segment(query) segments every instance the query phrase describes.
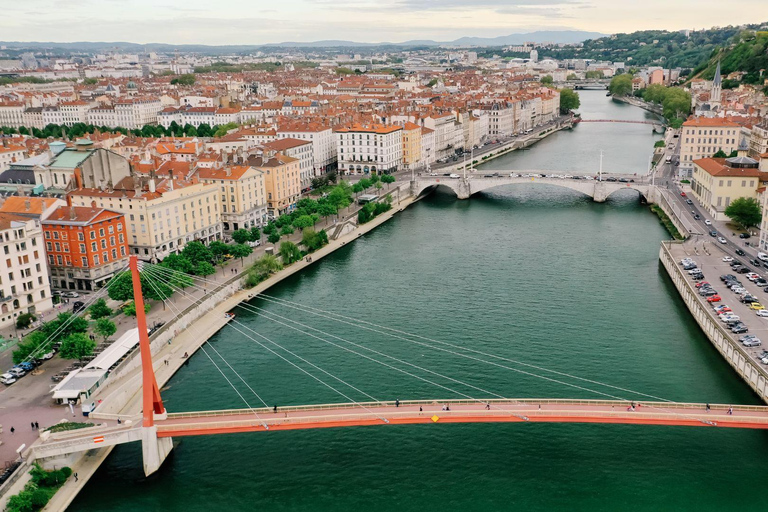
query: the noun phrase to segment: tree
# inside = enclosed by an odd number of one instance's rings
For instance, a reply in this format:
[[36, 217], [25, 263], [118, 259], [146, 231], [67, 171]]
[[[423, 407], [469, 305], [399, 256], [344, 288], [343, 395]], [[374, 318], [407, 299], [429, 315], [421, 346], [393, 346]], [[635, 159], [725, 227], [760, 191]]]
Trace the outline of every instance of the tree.
[[206, 261], [201, 261], [194, 266], [193, 270], [193, 274], [197, 276], [204, 277], [209, 275], [213, 275], [216, 271], [214, 266], [210, 262]]
[[229, 246], [231, 252], [229, 252], [232, 256], [241, 260], [241, 267], [243, 264], [243, 259], [251, 254], [253, 250], [249, 245], [245, 244], [237, 244]]
[[268, 235], [268, 242], [274, 245], [279, 241], [281, 237], [280, 234], [276, 233], [273, 232]]
[[96, 320], [106, 317], [108, 317], [112, 314], [113, 310], [106, 305], [106, 299], [100, 298], [88, 309], [91, 319]]
[[668, 88], [662, 103], [664, 117], [668, 120], [676, 118], [683, 118], [687, 116], [691, 109], [691, 95], [683, 90], [678, 88]]
[[585, 77], [588, 79], [600, 79], [604, 78], [604, 74], [603, 71], [599, 70], [590, 70], [585, 73]]
[[96, 322], [94, 329], [95, 333], [103, 337], [104, 342], [117, 331], [116, 324], [107, 318], [99, 318]]
[[327, 219], [328, 217], [336, 214], [337, 210], [335, 206], [328, 203], [324, 203], [319, 206], [318, 211], [320, 216]]
[[279, 251], [284, 264], [289, 265], [296, 261], [298, 261], [302, 256], [301, 252], [298, 246], [292, 242], [288, 241], [283, 241], [280, 246]]
[[632, 93], [632, 76], [628, 74], [621, 74], [612, 78], [609, 87], [609, 91], [612, 95], [617, 96], [626, 96]]
[[222, 260], [223, 256], [229, 253], [229, 246], [221, 241], [215, 240], [209, 244], [209, 248], [215, 260]]
[[76, 359], [81, 360], [91, 355], [96, 345], [95, 341], [91, 340], [85, 333], [75, 333], [68, 336], [62, 340], [60, 351], [60, 356], [66, 359]]
[[43, 351], [47, 351], [47, 347], [42, 347], [48, 337], [41, 331], [35, 331], [26, 336], [17, 344], [17, 348], [13, 351], [12, 356], [13, 363], [16, 364], [28, 360], [32, 356], [39, 356]]
[[644, 91], [643, 97], [646, 101], [659, 104], [663, 104], [662, 103], [667, 93], [667, 88], [660, 84], [652, 84], [647, 87]]
[[327, 233], [323, 230], [318, 232], [311, 228], [307, 228], [303, 229], [302, 244], [306, 247], [308, 252], [313, 252], [319, 249], [328, 243]]
[[261, 233], [258, 226], [253, 226], [250, 230], [250, 236], [252, 241], [259, 241], [261, 238]]
[[210, 249], [201, 242], [197, 241], [192, 241], [187, 244], [180, 254], [185, 257], [194, 265], [200, 262], [210, 262], [213, 257]]
[[31, 323], [37, 319], [37, 317], [30, 313], [21, 313], [17, 318], [16, 323], [16, 327], [20, 329], [25, 329], [29, 327]]
[[193, 273], [194, 265], [187, 257], [179, 254], [171, 254], [166, 256], [159, 265], [166, 268], [180, 272], [187, 273]]
[[552, 76], [550, 75], [544, 75], [546, 76], [541, 77], [540, 81], [542, 85], [548, 86], [553, 84], [554, 81]]
[[[136, 316], [136, 308], [135, 303], [136, 302], [132, 301], [128, 303], [123, 307], [123, 313], [128, 316]], [[150, 309], [150, 304], [145, 302], [144, 307], [145, 313], [148, 313]]]
[[395, 183], [396, 179], [394, 175], [386, 174], [381, 176], [381, 180], [382, 182], [387, 184], [388, 186], [387, 188], [389, 189], [389, 185], [393, 183]]
[[311, 215], [303, 215], [296, 218], [293, 222], [293, 226], [298, 229], [302, 229], [310, 227], [314, 225], [314, 221]]
[[572, 73], [570, 75], [569, 73], [566, 79], [569, 81], [578, 80], [578, 76], [576, 74]]
[[750, 227], [759, 225], [762, 219], [762, 215], [760, 205], [756, 199], [741, 197], [732, 201], [723, 213], [739, 224], [745, 229]]
[[247, 242], [252, 240], [251, 232], [246, 229], [238, 229], [232, 233], [232, 239], [238, 244], [244, 244]]
[[293, 233], [294, 233], [294, 229], [291, 225], [287, 224], [282, 227], [280, 231], [280, 235], [285, 236], [287, 236]]
[[577, 92], [570, 89], [564, 89], [560, 91], [560, 111], [563, 115], [571, 111], [579, 108], [580, 104], [580, 98]]
[[189, 86], [194, 85], [196, 79], [193, 74], [183, 74], [171, 80], [170, 85], [184, 85]]
[[358, 183], [362, 188], [363, 191], [367, 190], [372, 184], [371, 180], [366, 178], [361, 178]]
[[357, 182], [352, 186], [352, 190], [355, 194], [356, 196], [364, 190], [364, 189], [361, 182]]
[[721, 149], [719, 149], [713, 156], [713, 158], [726, 158], [729, 156]]
[[72, 313], [65, 312], [58, 315], [56, 319], [48, 322], [43, 325], [41, 330], [49, 339], [52, 344], [71, 334], [76, 333], [83, 333], [87, 331], [88, 327], [88, 323], [83, 317], [77, 317], [70, 320]]

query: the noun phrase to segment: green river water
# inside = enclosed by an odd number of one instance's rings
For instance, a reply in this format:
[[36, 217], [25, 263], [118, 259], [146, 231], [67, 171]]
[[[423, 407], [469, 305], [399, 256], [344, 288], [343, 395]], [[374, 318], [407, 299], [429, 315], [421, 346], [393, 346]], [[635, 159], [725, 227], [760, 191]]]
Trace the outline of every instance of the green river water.
[[[271, 289], [268, 294], [384, 325], [673, 400], [747, 404], [759, 402], [700, 332], [658, 261], [659, 242], [669, 236], [633, 191], [621, 192], [601, 205], [566, 189], [525, 185], [499, 188], [464, 201], [437, 192], [300, 274]], [[651, 426], [499, 423], [493, 424], [387, 426], [227, 435], [182, 439], [157, 475], [143, 479], [139, 444], [118, 447], [70, 508], [77, 511], [220, 510], [329, 511], [416, 511], [575, 510], [579, 511], [766, 510], [760, 480], [768, 453], [768, 435], [761, 431]], [[594, 393], [447, 354], [260, 300], [253, 305], [508, 397], [601, 398]], [[378, 399], [461, 398], [448, 391], [388, 369], [238, 308], [236, 317], [265, 336]], [[496, 169], [554, 169], [559, 160], [567, 170], [590, 170], [597, 164], [595, 151], [603, 148], [614, 162], [643, 172], [654, 138], [645, 125], [583, 125], [570, 132], [559, 133], [530, 150], [489, 163]], [[210, 341], [270, 406], [348, 401], [254, 343], [228, 326]], [[242, 408], [242, 401], [203, 354], [196, 354], [162, 392], [170, 411]], [[581, 92], [584, 115], [645, 119], [645, 112], [611, 102], [600, 92]], [[478, 391], [417, 371], [415, 373], [477, 398]], [[638, 396], [558, 377], [568, 382], [631, 398]], [[289, 355], [285, 356], [329, 382], [329, 378]], [[243, 385], [238, 388], [254, 406], [260, 403]], [[343, 387], [351, 399], [367, 400], [362, 393]]]

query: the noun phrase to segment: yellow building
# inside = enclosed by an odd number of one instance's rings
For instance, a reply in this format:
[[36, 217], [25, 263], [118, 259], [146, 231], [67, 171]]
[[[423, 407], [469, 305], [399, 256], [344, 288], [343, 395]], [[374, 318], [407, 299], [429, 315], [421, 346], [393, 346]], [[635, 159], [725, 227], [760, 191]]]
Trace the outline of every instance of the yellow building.
[[300, 163], [298, 159], [286, 156], [280, 153], [268, 153], [262, 156], [249, 159], [249, 163], [263, 173], [267, 198], [267, 206], [268, 214], [274, 217], [293, 210], [300, 196], [301, 189], [300, 168]]
[[403, 150], [403, 164], [405, 169], [410, 169], [420, 166], [422, 152], [421, 137], [421, 126], [407, 121], [403, 126], [402, 138]]
[[680, 157], [680, 171], [687, 173], [693, 173], [693, 164], [695, 160], [711, 157], [721, 150], [728, 154], [738, 149], [741, 127], [737, 122], [726, 118], [695, 117], [683, 122], [679, 139], [681, 148]]
[[768, 180], [768, 173], [761, 172], [758, 168], [758, 162], [750, 158], [741, 156], [727, 159], [719, 158], [704, 158], [693, 161], [694, 168], [691, 185], [693, 195], [714, 220], [726, 221], [730, 219], [723, 213], [733, 200], [741, 197], [758, 199], [758, 189], [763, 186], [763, 181]]
[[181, 251], [188, 242], [197, 240], [205, 243], [222, 238], [222, 228], [219, 201], [219, 188], [211, 184], [177, 179], [133, 176], [122, 180], [114, 187], [101, 189], [87, 188], [75, 189], [68, 194], [74, 206], [96, 206], [125, 213], [128, 234], [128, 243], [132, 254], [138, 255], [141, 259], [151, 261], [161, 260], [169, 254]]
[[246, 229], [255, 226], [260, 226], [266, 223], [267, 210], [266, 191], [264, 173], [249, 165], [232, 165], [222, 168], [203, 168], [198, 171], [198, 177], [201, 182], [216, 185], [219, 191], [221, 217], [224, 232], [231, 232], [242, 228]]

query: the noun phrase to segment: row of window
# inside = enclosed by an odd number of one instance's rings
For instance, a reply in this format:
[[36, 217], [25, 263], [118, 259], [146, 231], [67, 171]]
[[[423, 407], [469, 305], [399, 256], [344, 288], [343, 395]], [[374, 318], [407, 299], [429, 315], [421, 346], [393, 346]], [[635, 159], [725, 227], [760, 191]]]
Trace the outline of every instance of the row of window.
[[[99, 254], [94, 254], [93, 257], [94, 265], [96, 266], [100, 265], [102, 261], [105, 263], [118, 259], [118, 253], [117, 249], [111, 249], [111, 254], [112, 260], [109, 259], [110, 252], [105, 251], [101, 255], [101, 259]], [[48, 257], [50, 265], [65, 266], [72, 266], [72, 261], [68, 255], [57, 255], [49, 254]], [[81, 260], [81, 266], [86, 268], [89, 267], [88, 257], [82, 255]], [[121, 257], [127, 256], [125, 246], [121, 246], [119, 253]]]

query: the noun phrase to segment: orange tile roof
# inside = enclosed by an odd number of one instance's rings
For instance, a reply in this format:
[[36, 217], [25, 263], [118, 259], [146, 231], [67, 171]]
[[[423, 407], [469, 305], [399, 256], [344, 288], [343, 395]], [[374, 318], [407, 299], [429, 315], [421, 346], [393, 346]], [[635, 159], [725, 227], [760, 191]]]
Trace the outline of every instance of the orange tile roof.
[[768, 181], [768, 173], [761, 172], [758, 168], [736, 168], [728, 166], [725, 158], [701, 158], [703, 159], [694, 160], [693, 163], [712, 176], [727, 176], [732, 177], [736, 176], [749, 177], [759, 177]]
[[58, 200], [53, 198], [27, 197], [23, 196], [9, 196], [0, 207], [0, 212], [11, 213], [20, 213], [42, 214], [45, 209], [55, 204]]
[[247, 165], [240, 166], [232, 166], [228, 168], [213, 169], [203, 168], [198, 170], [198, 176], [202, 179], [233, 180], [239, 180], [252, 167]]

